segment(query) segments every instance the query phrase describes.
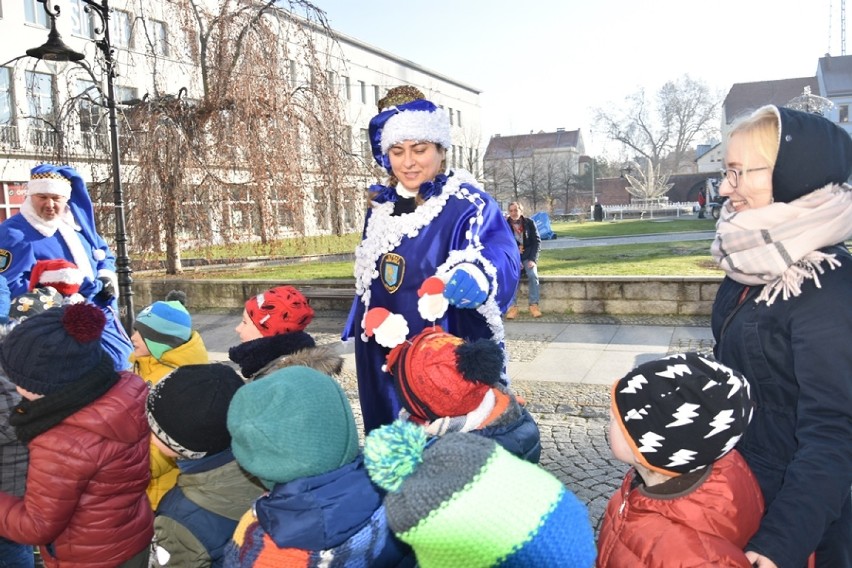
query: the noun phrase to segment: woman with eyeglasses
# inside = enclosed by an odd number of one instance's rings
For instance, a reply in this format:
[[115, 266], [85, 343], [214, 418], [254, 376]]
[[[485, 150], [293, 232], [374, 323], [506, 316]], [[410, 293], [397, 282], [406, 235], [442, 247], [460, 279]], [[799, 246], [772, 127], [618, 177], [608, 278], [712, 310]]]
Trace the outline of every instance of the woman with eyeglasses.
[[745, 549], [749, 560], [759, 567], [804, 567], [814, 552], [816, 567], [852, 566], [852, 345], [852, 256], [843, 243], [852, 236], [852, 188], [846, 182], [852, 172], [852, 140], [846, 132], [824, 117], [775, 106], [765, 106], [735, 125], [728, 138], [720, 195], [726, 196], [711, 253], [726, 275], [715, 299], [712, 320], [716, 359], [749, 377], [754, 393], [754, 418], [738, 446], [760, 483], [767, 509], [759, 529]]

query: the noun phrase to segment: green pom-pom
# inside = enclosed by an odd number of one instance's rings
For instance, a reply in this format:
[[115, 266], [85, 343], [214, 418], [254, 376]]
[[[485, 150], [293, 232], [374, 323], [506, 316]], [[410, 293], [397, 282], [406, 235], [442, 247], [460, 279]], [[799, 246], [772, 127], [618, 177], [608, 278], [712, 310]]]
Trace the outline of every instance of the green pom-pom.
[[422, 461], [422, 454], [427, 441], [427, 434], [422, 427], [407, 421], [399, 420], [374, 430], [367, 436], [364, 446], [364, 461], [368, 472], [373, 482], [379, 487], [390, 492], [397, 491], [404, 481], [417, 467]]

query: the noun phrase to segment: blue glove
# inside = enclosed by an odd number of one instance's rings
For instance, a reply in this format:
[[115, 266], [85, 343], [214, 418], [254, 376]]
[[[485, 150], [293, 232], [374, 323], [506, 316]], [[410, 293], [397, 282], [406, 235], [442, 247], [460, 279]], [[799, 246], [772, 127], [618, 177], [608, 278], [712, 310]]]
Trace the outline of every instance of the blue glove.
[[450, 304], [458, 308], [477, 308], [485, 301], [488, 295], [489, 287], [488, 279], [479, 267], [470, 263], [461, 263], [449, 275], [443, 294]]
[[7, 323], [11, 304], [10, 291], [6, 279], [0, 276], [0, 323]]

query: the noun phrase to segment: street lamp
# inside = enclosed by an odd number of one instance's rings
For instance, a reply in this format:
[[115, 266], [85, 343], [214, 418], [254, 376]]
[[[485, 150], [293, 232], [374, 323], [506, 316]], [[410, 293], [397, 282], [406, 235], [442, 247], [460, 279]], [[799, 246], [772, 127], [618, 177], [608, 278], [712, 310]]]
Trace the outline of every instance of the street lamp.
[[[128, 333], [132, 331], [134, 319], [131, 267], [127, 249], [127, 236], [125, 216], [125, 206], [120, 171], [120, 154], [114, 85], [115, 69], [114, 50], [111, 46], [109, 20], [109, 0], [83, 0], [86, 12], [93, 11], [101, 20], [101, 28], [95, 27], [95, 35], [100, 34], [101, 38], [94, 41], [103, 54], [107, 88], [106, 100], [108, 111], [111, 151], [111, 158], [115, 222], [116, 271], [119, 288], [119, 308], [121, 321]], [[47, 42], [39, 47], [26, 50], [27, 55], [41, 60], [63, 62], [78, 62], [84, 59], [84, 54], [75, 51], [66, 45], [57, 31], [55, 21], [61, 10], [57, 4], [51, 9], [47, 0], [36, 0], [42, 5], [50, 20], [50, 30]]]

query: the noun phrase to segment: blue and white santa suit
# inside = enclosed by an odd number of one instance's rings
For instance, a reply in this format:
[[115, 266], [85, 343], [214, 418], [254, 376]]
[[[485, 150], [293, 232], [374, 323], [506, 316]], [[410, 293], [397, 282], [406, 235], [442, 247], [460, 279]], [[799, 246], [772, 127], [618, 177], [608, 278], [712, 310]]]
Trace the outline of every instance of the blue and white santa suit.
[[[461, 169], [440, 174], [420, 187], [419, 196], [423, 201], [412, 212], [400, 213], [394, 202], [409, 196], [403, 187], [372, 186], [371, 190], [378, 192], [368, 213], [362, 241], [355, 253], [356, 296], [343, 338], [354, 337], [359, 396], [366, 432], [397, 419], [401, 407], [391, 375], [385, 370], [386, 357], [393, 343], [382, 345], [368, 321], [370, 309], [383, 308], [404, 322], [401, 333], [410, 338], [432, 323], [419, 311], [418, 291], [426, 279], [436, 276], [447, 283], [443, 293], [450, 306], [433, 322], [447, 332], [470, 341], [486, 337], [502, 344], [504, 337], [502, 315], [508, 307], [519, 278], [519, 254], [517, 245], [495, 200], [481, 189], [471, 174]], [[417, 99], [385, 109], [371, 120], [370, 133], [374, 158], [391, 173], [388, 149], [395, 144], [408, 140], [436, 143], [441, 149], [451, 146], [449, 116], [426, 99]]]
[[[74, 264], [82, 272], [83, 280], [79, 292], [85, 299], [101, 308], [107, 318], [107, 325], [102, 337], [102, 344], [113, 360], [116, 370], [129, 369], [129, 355], [134, 349], [119, 319], [116, 298], [100, 294], [107, 280], [111, 282], [113, 290], [117, 290], [115, 267], [115, 257], [102, 237], [96, 231], [93, 207], [84, 182], [78, 172], [69, 166], [42, 164], [32, 169], [25, 199], [19, 213], [0, 223], [0, 275], [8, 281], [12, 299], [28, 292], [32, 269], [38, 260], [64, 259]], [[30, 197], [36, 194], [60, 195], [68, 199], [66, 212], [52, 220], [44, 220], [37, 214]]]

